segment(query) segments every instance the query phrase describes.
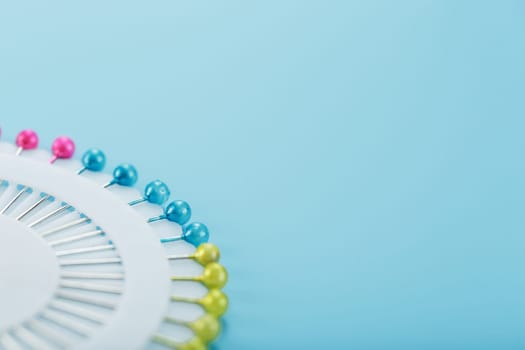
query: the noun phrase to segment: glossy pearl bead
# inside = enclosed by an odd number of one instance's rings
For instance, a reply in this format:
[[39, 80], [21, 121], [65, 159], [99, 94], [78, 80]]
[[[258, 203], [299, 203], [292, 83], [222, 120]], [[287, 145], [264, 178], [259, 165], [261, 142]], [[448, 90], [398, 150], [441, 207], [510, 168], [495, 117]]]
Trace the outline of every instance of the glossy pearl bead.
[[229, 302], [227, 296], [221, 291], [217, 289], [213, 289], [208, 292], [208, 294], [199, 301], [199, 304], [204, 307], [205, 310], [212, 315], [219, 317], [223, 315], [226, 311], [228, 307]]
[[84, 167], [83, 170], [88, 170], [96, 172], [101, 171], [104, 169], [106, 162], [106, 157], [104, 153], [100, 150], [96, 148], [92, 148], [87, 150], [82, 157], [82, 162]]
[[103, 187], [106, 187], [104, 188], [117, 184], [121, 186], [126, 186], [131, 187], [137, 182], [138, 178], [138, 173], [136, 169], [132, 164], [125, 163], [116, 167], [113, 172], [113, 179]]
[[183, 225], [189, 221], [191, 217], [191, 208], [187, 202], [181, 200], [177, 200], [168, 204], [164, 210], [164, 214], [157, 217], [149, 218], [148, 222], [152, 222], [166, 219], [172, 222], [178, 223], [179, 225]]
[[36, 132], [28, 129], [29, 130], [24, 130], [19, 133], [16, 138], [15, 142], [18, 147], [17, 153], [15, 154], [19, 155], [23, 150], [29, 150], [34, 149], [38, 147], [39, 140], [38, 136]]
[[159, 180], [156, 180], [151, 182], [146, 186], [145, 191], [145, 198], [151, 203], [160, 205], [167, 201], [170, 195], [170, 191], [167, 185], [163, 181]]
[[207, 227], [201, 223], [195, 222], [190, 224], [184, 228], [184, 240], [197, 247], [201, 244], [208, 242], [209, 238], [209, 231]]
[[211, 243], [204, 243], [199, 245], [193, 255], [193, 259], [203, 266], [213, 262], [218, 262], [220, 259], [220, 252], [219, 248], [215, 245]]
[[175, 222], [181, 225], [185, 224], [190, 220], [191, 216], [191, 208], [187, 202], [181, 200], [177, 200], [170, 203], [166, 208], [165, 212], [166, 218], [170, 221]]
[[220, 324], [216, 317], [209, 314], [206, 314], [201, 317], [188, 326], [193, 330], [196, 335], [206, 343], [210, 343], [217, 338], [220, 332], [221, 328]]
[[68, 159], [72, 157], [75, 151], [75, 145], [72, 139], [66, 136], [62, 136], [55, 139], [52, 145], [52, 149], [53, 157], [50, 161], [50, 163], [54, 163], [58, 159]]
[[228, 280], [228, 274], [226, 269], [220, 264], [215, 262], [207, 265], [206, 266], [201, 276], [200, 281], [209, 288], [219, 288], [217, 289], [223, 288], [226, 284]]

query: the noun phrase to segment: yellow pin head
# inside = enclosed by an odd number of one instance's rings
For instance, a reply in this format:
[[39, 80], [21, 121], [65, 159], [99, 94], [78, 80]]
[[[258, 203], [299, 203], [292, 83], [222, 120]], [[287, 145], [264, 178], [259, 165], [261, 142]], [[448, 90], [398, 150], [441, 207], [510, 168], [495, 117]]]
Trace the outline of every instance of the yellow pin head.
[[218, 263], [214, 262], [207, 265], [204, 269], [203, 273], [199, 278], [201, 282], [205, 284], [208, 288], [219, 289], [223, 287], [226, 283], [228, 279], [228, 274], [225, 268]]
[[222, 316], [226, 311], [228, 307], [228, 299], [226, 295], [222, 291], [218, 289], [211, 289], [203, 298], [199, 300], [199, 304], [210, 314], [216, 317]]
[[208, 343], [216, 339], [219, 334], [221, 329], [220, 324], [216, 317], [209, 314], [206, 314], [201, 317], [195, 321], [190, 324], [190, 328], [194, 331], [195, 335], [200, 338], [203, 342]]
[[194, 259], [200, 264], [204, 266], [210, 263], [214, 262], [218, 262], [220, 258], [220, 252], [219, 248], [215, 245], [211, 243], [203, 243], [196, 249], [193, 255]]

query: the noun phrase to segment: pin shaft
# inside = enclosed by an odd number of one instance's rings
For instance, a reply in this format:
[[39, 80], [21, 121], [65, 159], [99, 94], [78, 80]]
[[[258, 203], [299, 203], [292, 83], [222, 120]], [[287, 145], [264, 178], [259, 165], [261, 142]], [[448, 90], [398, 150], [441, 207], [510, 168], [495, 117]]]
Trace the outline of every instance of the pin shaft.
[[103, 251], [107, 250], [111, 250], [115, 248], [113, 245], [109, 244], [107, 245], [101, 245], [89, 247], [82, 248], [78, 248], [66, 250], [61, 250], [56, 252], [56, 256], [58, 257], [70, 255], [86, 253], [91, 252]]
[[45, 201], [51, 197], [48, 195], [44, 195], [36, 202], [22, 213], [20, 215], [16, 217], [16, 220], [19, 221], [39, 206]]
[[51, 350], [51, 347], [49, 346], [41, 339], [24, 327], [19, 327], [14, 330], [14, 332], [17, 337], [30, 347], [31, 349]]
[[104, 285], [88, 283], [72, 281], [61, 281], [59, 285], [63, 288], [77, 289], [91, 291], [106, 293], [111, 294], [122, 294], [123, 292], [122, 288], [116, 286]]
[[41, 233], [42, 238], [43, 237], [56, 233], [83, 223], [89, 222], [89, 218], [85, 217], [84, 217], [82, 218], [81, 218], [54, 228]]
[[6, 350], [23, 350], [9, 333], [3, 333], [1, 334], [0, 335], [0, 345]]
[[177, 319], [171, 316], [166, 316], [163, 320], [169, 323], [181, 325], [185, 325], [186, 326], [190, 324], [190, 322]]
[[175, 255], [174, 255], [167, 256], [167, 259], [170, 260], [186, 260], [193, 259], [194, 257], [193, 255], [179, 256]]
[[157, 333], [152, 336], [151, 340], [156, 343], [164, 346], [169, 348], [176, 349], [183, 344], [179, 342], [178, 342], [171, 338], [166, 336], [159, 333]]
[[103, 188], [107, 188], [116, 184], [116, 183], [115, 179], [113, 179], [107, 183], [104, 186], [103, 184]]
[[30, 228], [31, 228], [60, 213], [70, 208], [71, 208], [71, 206], [67, 204], [64, 205], [56, 209], [49, 213], [38, 219], [32, 223], [27, 226]]
[[68, 340], [67, 340], [60, 334], [51, 328], [46, 324], [40, 320], [29, 320], [27, 323], [29, 328], [36, 333], [49, 340], [53, 343], [57, 345], [62, 349], [71, 347], [71, 345]]
[[63, 260], [58, 263], [62, 266], [84, 265], [91, 265], [110, 264], [114, 264], [121, 263], [121, 259], [119, 258], [95, 258], [93, 259], [79, 259]]
[[82, 325], [81, 323], [72, 323], [71, 320], [65, 317], [57, 312], [52, 310], [49, 310], [41, 314], [43, 318], [56, 324], [65, 329], [67, 329], [83, 337], [88, 337], [92, 330], [92, 329]]
[[162, 243], [168, 243], [183, 240], [183, 236], [179, 236], [177, 237], [173, 237], [161, 238], [160, 241]]
[[160, 216], [149, 218], [147, 221], [147, 223], [150, 223], [158, 221], [165, 219], [166, 219], [166, 216], [164, 215], [160, 215]]
[[6, 205], [0, 212], [0, 214], [4, 214], [21, 196], [25, 193], [28, 188], [27, 186], [24, 186]]
[[124, 274], [122, 273], [107, 273], [85, 272], [64, 272], [61, 274], [61, 278], [66, 279], [91, 279], [114, 280], [123, 280], [124, 278]]
[[87, 304], [93, 305], [108, 309], [114, 309], [117, 307], [114, 303], [104, 300], [89, 297], [75, 293], [63, 291], [59, 291], [56, 295], [60, 298], [74, 301], [82, 303]]
[[53, 247], [56, 246], [68, 243], [70, 243], [97, 236], [102, 235], [104, 231], [100, 230], [96, 230], [88, 232], [87, 232], [68, 237], [51, 241], [48, 242], [49, 245]]
[[196, 277], [188, 276], [173, 276], [169, 278], [173, 281], [200, 281], [203, 279], [199, 276], [194, 276]]
[[133, 206], [147, 201], [147, 199], [145, 198], [139, 198], [141, 199], [137, 199], [132, 201], [128, 203], [129, 206]]
[[198, 299], [185, 297], [175, 296], [171, 296], [170, 299], [172, 301], [179, 302], [190, 303], [194, 303], [198, 302]]
[[62, 301], [53, 301], [50, 305], [50, 307], [56, 310], [60, 311], [91, 321], [95, 323], [102, 324], [104, 323], [104, 317], [98, 313], [88, 310], [84, 309], [84, 308], [71, 305]]

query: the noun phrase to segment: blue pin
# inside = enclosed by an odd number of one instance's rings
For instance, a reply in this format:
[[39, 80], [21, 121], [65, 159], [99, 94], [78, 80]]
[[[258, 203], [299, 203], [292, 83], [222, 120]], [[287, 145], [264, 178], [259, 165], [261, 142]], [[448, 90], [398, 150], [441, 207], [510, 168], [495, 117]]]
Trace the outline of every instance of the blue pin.
[[203, 243], [208, 242], [209, 238], [209, 231], [207, 227], [203, 223], [194, 222], [184, 227], [182, 235], [177, 237], [168, 237], [160, 239], [161, 243], [166, 243], [184, 240], [196, 247]]
[[143, 198], [138, 199], [127, 203], [131, 206], [148, 201], [153, 204], [163, 205], [168, 199], [170, 195], [170, 191], [167, 185], [163, 181], [159, 180], [154, 180], [146, 185]]
[[125, 163], [116, 167], [113, 172], [113, 179], [103, 186], [106, 188], [117, 184], [121, 186], [131, 187], [137, 182], [138, 178], [138, 173], [136, 169], [132, 164]]
[[82, 157], [82, 161], [83, 167], [76, 174], [82, 174], [86, 170], [97, 172], [101, 171], [104, 169], [106, 162], [106, 157], [104, 153], [100, 150], [96, 148], [92, 148], [87, 150]]
[[190, 220], [191, 216], [191, 208], [187, 202], [180, 200], [175, 200], [167, 205], [162, 215], [148, 219], [149, 223], [157, 221], [166, 219], [172, 222], [178, 223], [181, 226], [185, 224]]

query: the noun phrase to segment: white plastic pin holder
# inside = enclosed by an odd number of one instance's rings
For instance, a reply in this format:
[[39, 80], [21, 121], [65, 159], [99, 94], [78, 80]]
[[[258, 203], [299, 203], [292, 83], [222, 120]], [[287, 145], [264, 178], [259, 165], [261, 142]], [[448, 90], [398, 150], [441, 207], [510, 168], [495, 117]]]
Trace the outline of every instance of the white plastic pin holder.
[[160, 181], [153, 181], [143, 194], [131, 187], [136, 181], [136, 172], [132, 166], [124, 165], [114, 171], [113, 176], [101, 172], [106, 158], [99, 150], [88, 151], [81, 162], [71, 159], [75, 145], [69, 138], [58, 138], [53, 145], [52, 153], [37, 149], [38, 140], [32, 132], [24, 131], [25, 138], [15, 145], [0, 141], [0, 345], [0, 349], [131, 349], [150, 348], [203, 349], [218, 336], [220, 329], [218, 318], [226, 311], [228, 300], [220, 290], [226, 282], [227, 272], [217, 261], [220, 255], [215, 245], [203, 244], [209, 236], [203, 224], [191, 224], [183, 228], [191, 215], [190, 207], [184, 201], [174, 201], [163, 210], [162, 205], [170, 195], [168, 187]]

